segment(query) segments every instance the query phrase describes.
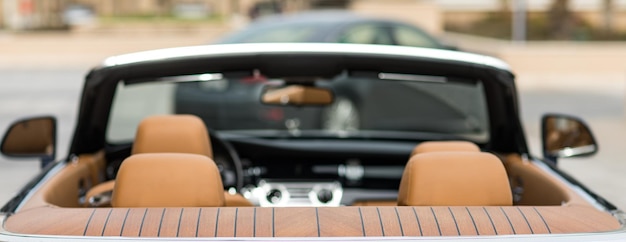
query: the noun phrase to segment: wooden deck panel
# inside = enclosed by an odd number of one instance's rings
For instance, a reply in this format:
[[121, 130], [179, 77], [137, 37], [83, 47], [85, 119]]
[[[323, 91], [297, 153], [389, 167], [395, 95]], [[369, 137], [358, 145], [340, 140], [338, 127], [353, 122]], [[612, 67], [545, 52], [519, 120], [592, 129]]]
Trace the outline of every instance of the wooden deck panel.
[[482, 235], [576, 233], [610, 231], [620, 228], [618, 221], [608, 214], [586, 206], [552, 206], [468, 207], [396, 207], [390, 206], [368, 207], [346, 207], [324, 208], [307, 207], [291, 208], [234, 207], [212, 208], [65, 208], [46, 207], [35, 208], [15, 214], [7, 219], [4, 227], [11, 232], [21, 234], [30, 234], [90, 236], [168, 237], [326, 237], [348, 236], [352, 237], [369, 236], [469, 236]]

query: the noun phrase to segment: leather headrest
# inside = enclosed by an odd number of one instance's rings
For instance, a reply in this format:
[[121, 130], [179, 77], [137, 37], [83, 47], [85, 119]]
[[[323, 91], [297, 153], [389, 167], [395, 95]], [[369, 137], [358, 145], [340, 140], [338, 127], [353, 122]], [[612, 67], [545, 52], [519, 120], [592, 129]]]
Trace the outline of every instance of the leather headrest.
[[426, 141], [428, 142], [423, 142], [416, 146], [412, 151], [411, 156], [418, 154], [430, 152], [451, 151], [465, 151], [480, 152], [480, 148], [475, 144], [471, 142], [465, 141]]
[[192, 115], [160, 115], [156, 116], [151, 116], [146, 118], [139, 124], [132, 150], [132, 154], [149, 153], [186, 153], [203, 155], [212, 158], [211, 144], [206, 127], [201, 119]]
[[501, 206], [512, 205], [512, 196], [506, 172], [502, 162], [495, 156], [489, 153], [469, 152], [432, 152], [419, 154], [412, 157], [406, 166], [401, 180], [398, 198], [398, 205], [417, 206]]
[[112, 206], [117, 207], [207, 207], [224, 206], [224, 192], [221, 178], [217, 167], [211, 159], [203, 155], [174, 153], [153, 153], [132, 155], [122, 162], [116, 180], [112, 198]]

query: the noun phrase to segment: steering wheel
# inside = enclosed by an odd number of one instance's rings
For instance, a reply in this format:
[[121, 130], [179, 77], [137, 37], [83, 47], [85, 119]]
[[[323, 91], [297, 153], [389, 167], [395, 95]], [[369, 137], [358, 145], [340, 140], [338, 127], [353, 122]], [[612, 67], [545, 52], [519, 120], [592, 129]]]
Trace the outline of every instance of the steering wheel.
[[230, 185], [234, 182], [235, 188], [239, 191], [243, 188], [244, 178], [243, 166], [240, 158], [238, 154], [230, 142], [220, 138], [218, 132], [214, 130], [210, 130], [209, 133], [210, 138], [213, 149], [214, 160], [220, 170], [220, 175], [222, 175], [222, 179], [225, 187]]

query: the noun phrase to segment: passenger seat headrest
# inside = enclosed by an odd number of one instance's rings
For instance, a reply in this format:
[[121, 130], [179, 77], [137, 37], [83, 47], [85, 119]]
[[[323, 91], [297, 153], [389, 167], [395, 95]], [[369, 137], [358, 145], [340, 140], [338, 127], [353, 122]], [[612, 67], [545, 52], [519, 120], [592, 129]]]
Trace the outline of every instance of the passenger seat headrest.
[[428, 142], [423, 142], [416, 146], [412, 151], [411, 156], [423, 153], [445, 151], [465, 151], [480, 152], [480, 148], [475, 144], [471, 142], [465, 141], [426, 141]]
[[158, 115], [145, 118], [139, 125], [136, 134], [132, 150], [132, 154], [149, 153], [186, 153], [203, 155], [212, 158], [212, 152], [211, 145], [207, 129], [202, 120], [196, 116], [190, 115]]
[[112, 202], [112, 207], [209, 207], [224, 206], [224, 192], [221, 178], [218, 169], [212, 159], [202, 155], [174, 153], [133, 154], [121, 163], [113, 191]]
[[401, 180], [398, 198], [398, 205], [406, 206], [512, 206], [512, 196], [506, 171], [501, 161], [494, 154], [475, 152], [432, 152], [419, 154], [412, 157], [406, 166]]

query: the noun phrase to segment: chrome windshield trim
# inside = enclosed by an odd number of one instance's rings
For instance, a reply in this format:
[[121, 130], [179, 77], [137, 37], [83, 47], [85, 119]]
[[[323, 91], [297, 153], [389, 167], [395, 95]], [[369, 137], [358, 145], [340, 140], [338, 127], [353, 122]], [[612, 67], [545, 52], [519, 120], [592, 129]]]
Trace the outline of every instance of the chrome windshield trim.
[[180, 76], [166, 77], [156, 78], [157, 82], [190, 82], [207, 81], [222, 80], [223, 78], [223, 74], [219, 73], [204, 73], [206, 74], [188, 75]]
[[137, 63], [148, 61], [156, 61], [177, 58], [211, 56], [225, 56], [243, 54], [269, 54], [292, 53], [349, 54], [368, 54], [386, 56], [392, 56], [413, 57], [452, 61], [459, 61], [468, 63], [488, 66], [502, 70], [511, 71], [509, 65], [497, 58], [476, 54], [454, 51], [436, 49], [412, 47], [396, 46], [351, 44], [315, 43], [258, 43], [256, 44], [234, 44], [212, 45], [181, 47], [163, 49], [132, 53], [115, 56], [105, 59], [102, 65], [105, 67]]
[[443, 76], [436, 76], [420, 75], [408, 74], [388, 73], [379, 73], [378, 78], [382, 80], [388, 80], [409, 81], [419, 82], [438, 83], [446, 83], [447, 81], [447, 77]]

